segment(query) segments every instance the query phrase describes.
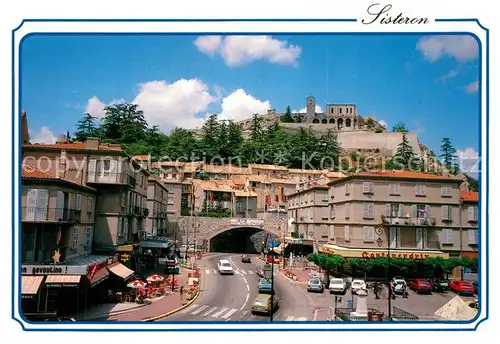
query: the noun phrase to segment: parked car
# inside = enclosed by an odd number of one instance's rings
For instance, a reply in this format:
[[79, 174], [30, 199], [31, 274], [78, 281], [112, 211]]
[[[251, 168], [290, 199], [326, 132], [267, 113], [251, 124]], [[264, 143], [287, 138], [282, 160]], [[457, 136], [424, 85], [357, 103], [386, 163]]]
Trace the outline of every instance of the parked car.
[[269, 271], [273, 269], [271, 265], [265, 264], [265, 265], [257, 267], [256, 272], [256, 274], [260, 277], [265, 277], [266, 271]]
[[233, 269], [231, 263], [227, 260], [220, 260], [218, 264], [218, 268], [219, 272], [221, 275], [228, 274], [234, 274]]
[[450, 282], [449, 286], [451, 290], [458, 294], [459, 295], [473, 295], [474, 293], [474, 288], [472, 284], [472, 283], [466, 281], [460, 280], [455, 280], [457, 281]]
[[241, 262], [244, 263], [251, 263], [251, 259], [249, 255], [245, 254], [241, 255]]
[[331, 294], [335, 293], [339, 293], [343, 294], [346, 292], [347, 286], [346, 282], [343, 279], [339, 278], [331, 278], [330, 280], [328, 289]]
[[409, 288], [413, 290], [419, 294], [421, 293], [425, 293], [432, 294], [432, 288], [433, 290], [431, 283], [426, 279], [420, 278], [419, 278], [412, 280], [409, 284]]
[[367, 287], [365, 281], [361, 279], [354, 279], [351, 284], [351, 290], [353, 294], [355, 294], [361, 289], [367, 289]]
[[390, 287], [394, 295], [402, 295], [405, 293], [407, 286], [407, 284], [403, 277], [398, 276], [394, 276], [390, 283]]
[[474, 281], [472, 284], [474, 288], [474, 292], [477, 296], [478, 292], [478, 281]]
[[273, 288], [271, 283], [268, 279], [264, 278], [260, 278], [258, 284], [258, 292], [261, 294], [266, 294], [271, 293]]
[[271, 306], [271, 295], [265, 294], [259, 294], [257, 296], [252, 304], [251, 310], [252, 314], [269, 314], [272, 312], [274, 313], [279, 307], [279, 302], [278, 298], [274, 297], [273, 296], [273, 301]]
[[324, 291], [324, 286], [322, 282], [319, 278], [310, 278], [308, 281], [307, 287], [307, 291], [310, 292], [316, 292], [323, 293]]
[[431, 283], [433, 292], [445, 292], [449, 289], [449, 285], [450, 281], [445, 279], [437, 279], [435, 278], [431, 280]]

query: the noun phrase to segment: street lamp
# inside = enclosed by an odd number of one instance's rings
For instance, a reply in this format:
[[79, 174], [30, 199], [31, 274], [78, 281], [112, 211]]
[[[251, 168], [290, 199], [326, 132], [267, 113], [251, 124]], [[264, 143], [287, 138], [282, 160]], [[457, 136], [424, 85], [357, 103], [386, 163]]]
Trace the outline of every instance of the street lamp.
[[[390, 284], [390, 281], [388, 280], [390, 273], [391, 260], [390, 245], [390, 239], [388, 236], [387, 249], [388, 267], [386, 271], [386, 281], [388, 288], [388, 318], [391, 319], [392, 309], [392, 292]], [[381, 224], [381, 226], [376, 227], [375, 231], [378, 236], [379, 236], [377, 240], [377, 244], [380, 248], [383, 245], [383, 241], [381, 237], [384, 233], [384, 228]]]

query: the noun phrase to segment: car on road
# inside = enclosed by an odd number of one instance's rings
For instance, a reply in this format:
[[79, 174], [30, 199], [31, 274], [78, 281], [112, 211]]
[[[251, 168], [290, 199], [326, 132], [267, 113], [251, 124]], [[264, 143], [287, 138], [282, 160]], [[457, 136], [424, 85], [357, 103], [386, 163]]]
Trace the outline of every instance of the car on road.
[[351, 284], [351, 291], [354, 295], [355, 294], [361, 289], [367, 289], [367, 287], [365, 281], [361, 279], [353, 279], [352, 283]]
[[220, 260], [218, 264], [218, 268], [219, 272], [221, 275], [226, 274], [234, 274], [232, 265], [231, 264], [228, 260]]
[[409, 282], [409, 288], [415, 291], [417, 294], [424, 293], [432, 294], [432, 286], [430, 282], [426, 279], [421, 278], [417, 278]]
[[252, 314], [270, 314], [275, 312], [279, 307], [279, 302], [278, 298], [274, 297], [272, 299], [273, 299], [271, 303], [271, 299], [271, 295], [265, 294], [258, 294], [254, 301], [253, 301], [251, 309]]
[[449, 291], [449, 285], [450, 281], [446, 279], [441, 279], [435, 278], [430, 281], [432, 285], [432, 288], [433, 292], [447, 292], [448, 289]]
[[392, 291], [395, 295], [400, 295], [404, 294], [406, 290], [407, 284], [403, 277], [399, 276], [394, 276], [390, 283], [390, 287]]
[[271, 265], [267, 264], [266, 264], [265, 265], [257, 267], [256, 272], [256, 274], [260, 277], [265, 277], [265, 273], [270, 274], [273, 268]]
[[347, 286], [346, 282], [343, 279], [339, 278], [331, 278], [330, 280], [328, 289], [331, 294], [335, 293], [339, 293], [343, 294], [346, 292]]
[[310, 292], [316, 292], [323, 293], [324, 291], [324, 286], [322, 282], [319, 278], [310, 278], [308, 281], [307, 287], [307, 291]]
[[249, 255], [245, 254], [241, 255], [241, 262], [244, 263], [251, 263], [251, 259]]
[[260, 278], [258, 284], [258, 290], [260, 294], [270, 294], [272, 291], [273, 287], [271, 281], [265, 278]]
[[472, 283], [465, 281], [461, 280], [457, 280], [455, 281], [451, 281], [449, 285], [450, 289], [459, 295], [473, 295], [474, 293], [474, 288], [472, 284]]

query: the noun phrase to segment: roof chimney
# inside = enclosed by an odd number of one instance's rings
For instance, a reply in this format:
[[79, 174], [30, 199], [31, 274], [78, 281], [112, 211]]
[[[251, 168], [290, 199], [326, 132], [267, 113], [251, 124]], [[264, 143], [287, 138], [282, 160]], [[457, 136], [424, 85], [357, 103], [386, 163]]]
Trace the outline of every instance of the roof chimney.
[[88, 149], [98, 149], [99, 145], [99, 139], [94, 137], [88, 137], [85, 142], [85, 148]]
[[29, 144], [29, 132], [28, 127], [27, 116], [26, 111], [23, 110], [21, 113], [21, 117], [22, 135], [22, 144]]

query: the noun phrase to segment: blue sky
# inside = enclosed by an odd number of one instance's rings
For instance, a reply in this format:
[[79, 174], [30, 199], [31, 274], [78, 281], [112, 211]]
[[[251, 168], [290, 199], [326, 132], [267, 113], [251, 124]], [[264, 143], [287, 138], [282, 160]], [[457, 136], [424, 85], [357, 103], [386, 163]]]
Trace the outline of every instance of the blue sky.
[[32, 141], [51, 142], [57, 134], [75, 131], [75, 124], [87, 110], [96, 116], [102, 116], [102, 109], [107, 104], [124, 100], [138, 103], [150, 124], [158, 124], [165, 132], [176, 126], [197, 127], [207, 113], [218, 112], [223, 118], [243, 119], [256, 112], [263, 112], [270, 107], [280, 112], [288, 105], [297, 110], [304, 108], [306, 96], [314, 95], [323, 110], [326, 103], [355, 103], [361, 116], [375, 116], [390, 126], [402, 120], [421, 140], [437, 152], [442, 136], [449, 136], [456, 147], [467, 155], [477, 154], [479, 135], [479, 95], [478, 91], [479, 61], [477, 41], [468, 36], [376, 35], [336, 35], [249, 36], [225, 37], [211, 36], [129, 35], [125, 36], [55, 35], [34, 35], [23, 41], [21, 56], [22, 108], [27, 111]]

